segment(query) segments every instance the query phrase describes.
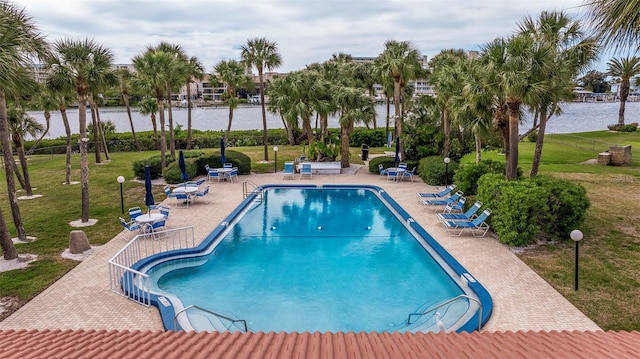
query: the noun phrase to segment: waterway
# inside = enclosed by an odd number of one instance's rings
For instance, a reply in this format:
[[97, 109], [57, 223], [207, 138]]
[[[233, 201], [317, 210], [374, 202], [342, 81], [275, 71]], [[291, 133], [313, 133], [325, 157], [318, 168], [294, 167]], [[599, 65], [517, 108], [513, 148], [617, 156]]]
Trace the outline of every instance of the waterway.
[[[570, 133], [606, 130], [608, 125], [617, 123], [619, 103], [615, 102], [596, 102], [594, 103], [567, 103], [562, 105], [563, 113], [559, 115], [554, 115], [547, 125], [547, 133]], [[196, 108], [192, 109], [192, 125], [194, 129], [203, 130], [226, 130], [229, 112], [227, 107], [216, 107]], [[260, 106], [254, 105], [240, 106], [234, 112], [232, 130], [239, 130], [262, 129], [262, 119]], [[130, 131], [129, 120], [125, 108], [100, 108], [101, 121], [110, 121], [115, 125], [117, 133]], [[51, 111], [51, 126], [47, 138], [56, 138], [65, 136], [64, 128], [59, 111]], [[133, 120], [136, 131], [149, 131], [153, 129], [151, 121], [149, 116], [140, 114], [136, 109], [132, 109]], [[640, 122], [640, 102], [627, 102], [625, 116], [625, 123]], [[187, 108], [173, 108], [174, 127], [178, 125], [187, 128]], [[267, 128], [284, 128], [283, 123], [280, 117], [267, 111]], [[68, 109], [67, 111], [72, 133], [78, 133], [78, 109]], [[376, 122], [379, 127], [385, 127], [386, 106], [380, 103], [376, 108], [377, 118]], [[28, 113], [44, 124], [44, 116], [42, 111], [32, 111]], [[529, 115], [520, 126], [521, 132], [527, 131], [532, 121]], [[330, 117], [329, 122], [330, 127], [339, 127], [338, 117]], [[87, 118], [90, 123], [90, 112], [87, 112]]]

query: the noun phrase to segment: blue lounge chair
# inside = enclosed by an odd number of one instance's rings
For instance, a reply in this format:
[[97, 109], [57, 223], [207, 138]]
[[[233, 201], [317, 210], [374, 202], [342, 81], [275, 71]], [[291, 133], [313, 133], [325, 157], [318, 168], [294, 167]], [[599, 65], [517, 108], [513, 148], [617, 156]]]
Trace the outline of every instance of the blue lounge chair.
[[460, 236], [463, 231], [467, 229], [471, 231], [474, 237], [484, 237], [488, 231], [490, 227], [485, 221], [491, 213], [491, 209], [485, 209], [479, 216], [474, 219], [470, 221], [442, 221], [448, 233]]
[[438, 193], [417, 193], [417, 197], [420, 198], [440, 198], [445, 197], [451, 193], [456, 187], [456, 186], [457, 185], [453, 184], [444, 189], [444, 190]]
[[445, 199], [431, 199], [421, 200], [421, 204], [422, 203], [426, 206], [445, 206], [458, 200], [463, 194], [463, 192], [459, 191], [449, 197]]
[[302, 178], [304, 176], [309, 176], [309, 178], [312, 178], [312, 172], [311, 163], [302, 163], [301, 166], [300, 174], [300, 178]]
[[287, 176], [291, 176], [291, 178], [295, 178], [294, 166], [294, 162], [285, 162], [283, 172], [283, 178], [287, 179]]
[[466, 203], [466, 199], [465, 197], [461, 197], [456, 201], [452, 202], [446, 205], [443, 211], [443, 213], [462, 213], [464, 208], [464, 204]]
[[448, 220], [462, 220], [469, 221], [473, 219], [478, 211], [482, 206], [482, 202], [478, 201], [464, 213], [441, 213], [437, 215], [441, 221]]

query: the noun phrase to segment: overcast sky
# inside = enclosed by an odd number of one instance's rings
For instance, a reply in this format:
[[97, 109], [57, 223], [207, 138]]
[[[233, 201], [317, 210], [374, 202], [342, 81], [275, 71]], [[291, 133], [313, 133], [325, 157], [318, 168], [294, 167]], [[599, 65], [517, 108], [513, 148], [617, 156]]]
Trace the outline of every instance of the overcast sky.
[[[143, 52], [147, 46], [156, 46], [161, 40], [181, 45], [189, 56], [197, 56], [205, 66], [206, 72], [212, 72], [214, 64], [223, 59], [240, 59], [240, 46], [252, 38], [264, 37], [277, 43], [283, 62], [277, 72], [286, 72], [302, 69], [309, 64], [330, 59], [332, 55], [340, 52], [358, 56], [375, 57], [381, 53], [387, 40], [409, 41], [423, 54], [431, 58], [443, 49], [479, 50], [482, 45], [498, 37], [509, 36], [516, 30], [518, 22], [528, 16], [537, 18], [542, 10], [563, 10], [578, 19], [585, 16], [584, 0], [323, 0], [158, 0], [152, 1], [126, 0], [13, 0], [18, 6], [23, 7], [51, 42], [65, 37], [77, 39], [88, 37], [110, 48], [114, 54], [116, 63], [131, 63], [132, 57]], [[604, 67], [599, 64], [594, 66], [603, 72]]]

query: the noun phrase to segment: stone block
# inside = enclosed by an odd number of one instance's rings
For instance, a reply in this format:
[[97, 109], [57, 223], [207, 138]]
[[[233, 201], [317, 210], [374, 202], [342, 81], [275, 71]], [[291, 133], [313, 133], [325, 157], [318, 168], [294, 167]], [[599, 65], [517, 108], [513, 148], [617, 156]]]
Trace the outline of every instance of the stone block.
[[79, 254], [84, 252], [87, 250], [91, 249], [88, 238], [83, 230], [74, 230], [70, 232], [69, 239], [69, 248], [71, 254]]
[[611, 157], [610, 164], [620, 166], [624, 165], [628, 165], [631, 161], [631, 145], [611, 145], [609, 148], [609, 152], [611, 153]]
[[600, 165], [609, 165], [611, 160], [611, 153], [607, 152], [601, 152], [603, 153], [599, 153], [598, 156], [597, 163]]

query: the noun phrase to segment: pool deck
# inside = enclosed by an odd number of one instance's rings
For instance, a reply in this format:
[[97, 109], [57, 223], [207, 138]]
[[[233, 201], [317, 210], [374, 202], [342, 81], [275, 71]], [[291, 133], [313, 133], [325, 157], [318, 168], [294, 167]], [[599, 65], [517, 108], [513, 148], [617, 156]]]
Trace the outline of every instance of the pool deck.
[[[417, 199], [416, 192], [437, 192], [443, 188], [426, 185], [416, 176], [415, 182], [389, 182], [375, 174], [369, 174], [365, 166], [353, 166], [339, 175], [321, 175], [310, 178], [283, 180], [283, 173], [239, 176], [239, 181], [234, 183], [205, 183], [211, 186], [208, 202], [200, 201], [186, 208], [171, 207], [171, 213], [167, 223], [171, 227], [194, 226], [196, 238], [202, 241], [242, 200], [242, 181], [249, 180], [259, 185], [279, 183], [350, 184], [370, 184], [382, 187], [469, 271], [491, 294], [494, 306], [492, 316], [482, 331], [540, 331], [563, 330], [595, 331], [601, 329], [554, 289], [507, 248], [489, 234], [484, 238], [475, 238], [468, 233], [458, 237], [449, 235], [436, 218], [436, 211], [424, 207]], [[0, 323], [0, 329], [84, 329], [107, 330], [164, 330], [156, 307], [147, 308], [109, 291], [108, 260], [127, 243], [122, 236], [132, 237], [123, 231], [106, 244], [99, 247], [89, 257], [44, 291]]]

